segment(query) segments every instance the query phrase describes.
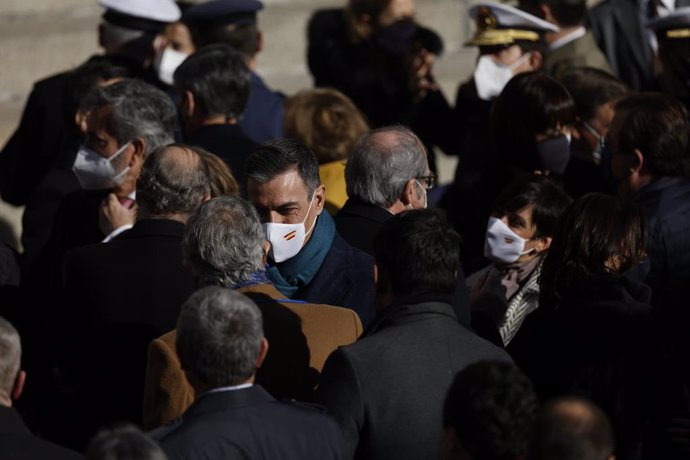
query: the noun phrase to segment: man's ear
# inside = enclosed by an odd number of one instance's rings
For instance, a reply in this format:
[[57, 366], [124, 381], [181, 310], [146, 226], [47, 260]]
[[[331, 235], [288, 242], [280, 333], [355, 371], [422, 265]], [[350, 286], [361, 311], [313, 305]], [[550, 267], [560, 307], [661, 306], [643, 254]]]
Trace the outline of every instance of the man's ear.
[[262, 258], [262, 267], [265, 267], [266, 265], [269, 252], [270, 252], [271, 246], [270, 242], [265, 240], [262, 244], [262, 249], [263, 253]]
[[11, 396], [12, 400], [15, 401], [19, 399], [23, 391], [26, 379], [26, 371], [20, 370], [17, 375], [12, 389]]
[[418, 188], [416, 184], [415, 179], [411, 179], [406, 182], [404, 187], [402, 195], [400, 198], [400, 200], [407, 209], [408, 206], [413, 207], [413, 203], [417, 202], [420, 198], [417, 188]]
[[183, 118], [191, 118], [195, 113], [196, 107], [196, 103], [195, 98], [192, 92], [186, 89], [182, 97], [183, 97], [183, 106], [181, 110]]
[[375, 263], [374, 262], [373, 271], [373, 280], [374, 286], [377, 286], [379, 281], [379, 268], [377, 264]]
[[539, 9], [541, 13], [544, 20], [553, 24], [556, 24], [557, 22], [555, 19], [549, 6], [542, 3], [539, 7]]
[[317, 212], [317, 215], [320, 215], [324, 208], [325, 202], [325, 196], [326, 190], [325, 185], [322, 184], [314, 190], [314, 195], [312, 198], [314, 201], [314, 206]]
[[267, 355], [269, 348], [269, 343], [265, 337], [264, 337], [261, 342], [259, 356], [257, 357], [256, 364], [256, 369], [261, 368], [262, 365]]
[[146, 142], [141, 138], [136, 138], [132, 140], [131, 144], [134, 148], [134, 151], [130, 159], [128, 164], [130, 167], [134, 165], [136, 161], [140, 158], [143, 163], [144, 155], [146, 148]]
[[640, 173], [645, 166], [644, 157], [642, 153], [639, 149], [634, 149], [632, 162], [630, 168], [630, 173]]
[[541, 253], [549, 249], [552, 243], [552, 237], [548, 236], [546, 236], [538, 239], [535, 245], [535, 248], [539, 251], [537, 252]]
[[531, 68], [530, 70], [533, 71], [539, 70], [542, 66], [543, 62], [543, 56], [541, 52], [539, 51], [532, 51], [530, 54], [529, 60], [528, 61]]
[[256, 44], [256, 50], [255, 54], [259, 53], [263, 50], [264, 46], [264, 37], [262, 32], [261, 31], [257, 31]]

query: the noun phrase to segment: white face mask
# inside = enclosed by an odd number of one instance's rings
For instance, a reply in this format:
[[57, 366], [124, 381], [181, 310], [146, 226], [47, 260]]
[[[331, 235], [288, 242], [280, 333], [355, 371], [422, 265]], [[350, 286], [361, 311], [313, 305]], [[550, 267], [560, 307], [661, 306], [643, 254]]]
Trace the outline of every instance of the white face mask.
[[533, 250], [524, 251], [527, 240], [519, 236], [507, 225], [500, 219], [494, 217], [490, 217], [487, 229], [486, 240], [484, 250], [485, 257], [497, 263], [508, 264], [516, 262], [520, 257], [533, 251]]
[[125, 167], [121, 172], [116, 173], [112, 162], [123, 153], [132, 141], [129, 141], [124, 144], [109, 158], [105, 158], [83, 145], [80, 147], [72, 169], [81, 185], [83, 189], [90, 190], [95, 190], [108, 189], [119, 185], [129, 170], [129, 166]]
[[305, 223], [307, 219], [313, 203], [315, 195], [315, 193], [311, 201], [304, 220], [300, 223], [294, 224], [270, 223], [264, 223], [263, 228], [267, 239], [272, 245], [269, 255], [277, 264], [283, 262], [297, 255], [301, 249], [307, 236], [314, 228], [317, 219], [315, 219], [309, 231], [305, 231]]
[[189, 55], [175, 50], [167, 46], [160, 55], [156, 56], [153, 66], [157, 73], [159, 79], [164, 83], [171, 85], [173, 84], [173, 76], [175, 71]]
[[427, 190], [419, 181], [415, 179], [415, 181], [420, 187], [423, 190], [424, 194], [424, 204], [423, 209], [426, 209], [428, 206], [428, 199]]
[[513, 70], [519, 67], [529, 59], [531, 53], [527, 52], [509, 66], [498, 63], [488, 55], [481, 56], [474, 71], [474, 80], [478, 96], [484, 100], [490, 100], [500, 94], [503, 89], [513, 76]]

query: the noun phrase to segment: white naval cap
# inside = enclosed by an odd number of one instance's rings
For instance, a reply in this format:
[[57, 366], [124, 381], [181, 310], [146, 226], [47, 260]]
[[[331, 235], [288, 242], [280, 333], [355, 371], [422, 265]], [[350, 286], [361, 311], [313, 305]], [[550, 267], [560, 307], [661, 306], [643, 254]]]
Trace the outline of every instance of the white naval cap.
[[684, 7], [675, 10], [665, 16], [648, 21], [646, 26], [655, 32], [659, 39], [666, 39], [668, 40], [686, 38], [690, 38], [690, 7]]
[[174, 0], [98, 0], [98, 3], [109, 11], [124, 16], [161, 23], [170, 23], [178, 21], [181, 17], [181, 10]]
[[556, 32], [560, 29], [555, 25], [519, 9], [505, 4], [494, 2], [482, 2], [472, 6], [469, 10], [469, 16], [476, 22], [476, 30], [474, 36], [464, 45], [488, 46], [509, 45], [519, 41], [535, 42], [540, 41], [544, 32]]

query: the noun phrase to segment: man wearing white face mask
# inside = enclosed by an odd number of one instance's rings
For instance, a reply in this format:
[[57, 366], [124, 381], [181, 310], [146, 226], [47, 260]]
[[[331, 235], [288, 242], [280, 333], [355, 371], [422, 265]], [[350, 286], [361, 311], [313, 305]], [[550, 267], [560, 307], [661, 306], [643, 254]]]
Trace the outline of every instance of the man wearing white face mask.
[[170, 98], [160, 90], [140, 81], [126, 79], [111, 85], [95, 88], [86, 99], [83, 109], [88, 115], [86, 119], [86, 135], [72, 169], [83, 189], [67, 196], [61, 205], [56, 218], [56, 225], [51, 244], [56, 258], [52, 263], [59, 263], [60, 256], [69, 249], [101, 241], [106, 236], [99, 226], [99, 209], [102, 201], [112, 195], [117, 198], [121, 206], [129, 208], [134, 204], [136, 182], [146, 157], [154, 148], [172, 143], [176, 120], [176, 110]]
[[272, 247], [269, 253], [267, 276], [277, 289], [289, 298], [346, 307], [356, 310], [364, 324], [372, 317], [374, 304], [372, 279], [373, 273], [373, 262], [370, 256], [350, 246], [337, 232], [332, 217], [323, 211], [325, 199], [325, 188], [320, 182], [317, 158], [308, 148], [294, 140], [276, 139], [260, 146], [248, 157], [246, 171], [248, 198], [258, 210], [267, 238]]
[[490, 266], [471, 275], [467, 281], [469, 287], [473, 326], [479, 334], [499, 345], [507, 347], [515, 337], [527, 315], [538, 307], [539, 292], [538, 279], [543, 258], [550, 246], [558, 221], [571, 202], [570, 197], [549, 179], [543, 176], [534, 176], [511, 183], [499, 196], [494, 207], [493, 216], [489, 219], [484, 250], [485, 257], [493, 261]]

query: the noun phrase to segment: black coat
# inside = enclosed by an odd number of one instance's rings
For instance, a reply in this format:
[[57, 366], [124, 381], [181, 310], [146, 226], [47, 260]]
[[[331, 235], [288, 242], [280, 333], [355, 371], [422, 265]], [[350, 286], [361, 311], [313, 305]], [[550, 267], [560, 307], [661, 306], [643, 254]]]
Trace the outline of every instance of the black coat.
[[192, 135], [186, 139], [186, 143], [192, 145], [199, 146], [223, 159], [227, 163], [240, 187], [244, 190], [244, 177], [245, 163], [247, 158], [255, 148], [256, 144], [246, 136], [239, 125], [221, 124], [215, 125], [207, 125], [203, 126]]
[[351, 345], [339, 349], [331, 355], [325, 365], [316, 398], [339, 423], [345, 436], [347, 458], [379, 460], [384, 459], [439, 459], [438, 447], [442, 428], [442, 408], [446, 393], [456, 373], [474, 362], [489, 359], [511, 361], [506, 352], [475, 335], [459, 324], [447, 299], [439, 301], [439, 296], [422, 295], [399, 299], [380, 313], [358, 341]]
[[310, 283], [296, 292], [292, 298], [306, 301], [310, 303], [334, 305], [349, 308], [357, 312], [364, 326], [374, 315], [373, 259], [368, 255], [351, 246], [336, 232], [333, 243], [319, 270]]
[[158, 441], [170, 460], [231, 460], [235, 459], [316, 460], [342, 459], [342, 438], [335, 423], [315, 406], [297, 403], [283, 403], [277, 401], [257, 384], [249, 388], [203, 395], [187, 410], [179, 421], [154, 431], [150, 434]]
[[0, 449], [0, 460], [43, 460], [47, 459], [56, 460], [78, 460], [84, 458], [77, 453], [43, 440], [35, 436], [28, 430], [20, 416], [14, 409], [3, 406], [0, 406]]
[[622, 460], [646, 458], [668, 458], [663, 441], [665, 428], [670, 419], [675, 416], [687, 418], [687, 403], [683, 398], [683, 387], [678, 372], [676, 352], [666, 339], [662, 324], [649, 305], [650, 291], [647, 286], [622, 276], [610, 276], [602, 278], [591, 278], [561, 293], [562, 299], [556, 309], [544, 304], [526, 319], [520, 333], [511, 344], [509, 350], [515, 360], [532, 379], [541, 399], [573, 394], [585, 396], [600, 406], [612, 421], [616, 442], [616, 456]]
[[79, 402], [84, 403], [85, 416], [90, 423], [122, 419], [140, 423], [143, 400], [143, 386], [148, 345], [151, 341], [175, 327], [181, 304], [197, 289], [191, 273], [182, 266], [182, 240], [184, 224], [160, 218], [138, 221], [132, 229], [123, 233], [110, 242], [86, 246], [67, 253], [64, 260], [62, 300], [59, 310], [67, 336], [61, 341], [66, 343], [61, 363], [84, 388]]

